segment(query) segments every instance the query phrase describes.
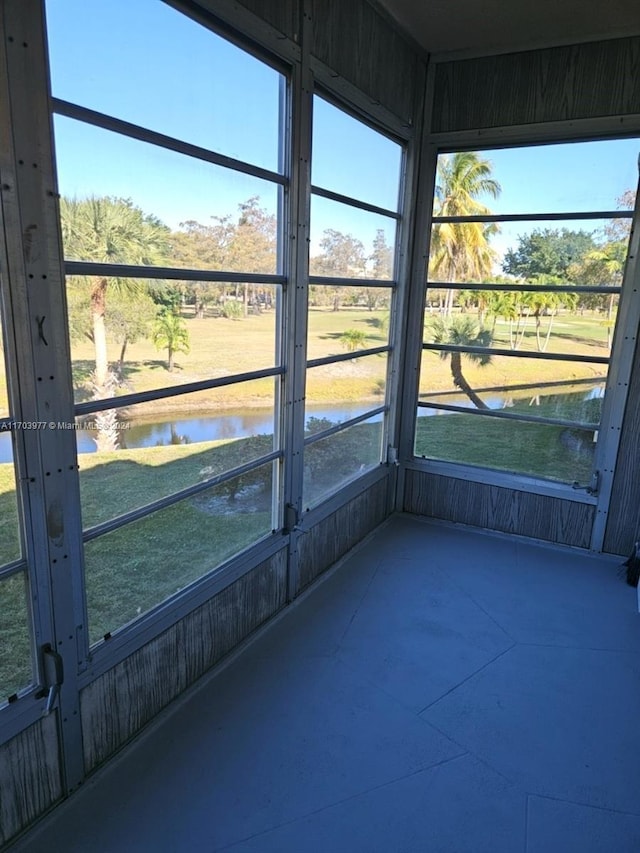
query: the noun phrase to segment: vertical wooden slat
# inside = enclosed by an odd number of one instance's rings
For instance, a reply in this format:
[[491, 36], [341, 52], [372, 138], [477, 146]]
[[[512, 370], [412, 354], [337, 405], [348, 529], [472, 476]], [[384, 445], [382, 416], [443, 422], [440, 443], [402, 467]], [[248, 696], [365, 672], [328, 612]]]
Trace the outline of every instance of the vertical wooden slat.
[[240, 4], [255, 14], [265, 20], [282, 33], [297, 42], [299, 33], [299, 0], [240, 0]]
[[412, 48], [366, 0], [312, 0], [312, 54], [371, 98], [373, 102], [378, 102], [407, 123], [411, 123], [414, 118], [416, 84], [423, 78], [419, 72], [422, 61]]
[[408, 512], [508, 533], [584, 548], [588, 548], [595, 509], [593, 505], [582, 503], [439, 475], [423, 471], [407, 470], [405, 481], [404, 510]]
[[315, 525], [298, 540], [300, 583], [301, 590], [307, 586], [361, 540], [388, 516], [388, 500], [389, 478], [385, 477], [327, 517]]
[[603, 550], [610, 553], [627, 555], [632, 552], [635, 542], [640, 540], [640, 349], [636, 346], [618, 455], [618, 460], [615, 470]]
[[59, 800], [63, 793], [62, 788], [56, 715], [55, 713], [38, 721], [7, 742], [0, 746], [0, 845], [5, 843]]
[[436, 70], [435, 94], [432, 121], [432, 132], [442, 132], [640, 113], [640, 36], [467, 60], [438, 63]]
[[262, 563], [86, 687], [81, 693], [81, 714], [86, 772], [91, 771], [130, 739], [163, 708], [257, 628], [286, 604], [286, 550], [284, 549]]

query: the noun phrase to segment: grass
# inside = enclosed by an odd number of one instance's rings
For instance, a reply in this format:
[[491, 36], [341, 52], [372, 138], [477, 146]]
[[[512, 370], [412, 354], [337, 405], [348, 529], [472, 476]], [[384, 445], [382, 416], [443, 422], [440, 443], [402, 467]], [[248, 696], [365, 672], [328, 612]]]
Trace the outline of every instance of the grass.
[[418, 418], [414, 452], [419, 456], [492, 468], [569, 483], [578, 482], [584, 485], [589, 482], [593, 463], [593, 434], [554, 426], [459, 414], [445, 414], [436, 416]]
[[[271, 466], [181, 502], [89, 542], [85, 548], [89, 634], [92, 642], [126, 624], [212, 569], [271, 530]], [[206, 468], [210, 477], [272, 450], [271, 436], [90, 454], [79, 457], [83, 527], [88, 528], [200, 481]], [[415, 448], [417, 454], [573, 482], [589, 480], [593, 449], [584, 435], [559, 427], [449, 414], [418, 419]], [[215, 318], [186, 320], [191, 336], [191, 354], [180, 358], [176, 372], [169, 374], [161, 357], [147, 341], [130, 347], [123, 391], [134, 391], [274, 365], [274, 315], [268, 312], [236, 321]], [[310, 445], [305, 454], [304, 505], [309, 506], [379, 460], [380, 424], [364, 424]], [[315, 368], [308, 373], [307, 400], [310, 404], [364, 401], [380, 402], [387, 359], [374, 357]], [[31, 680], [23, 576], [17, 575], [0, 583], [0, 629], [4, 637], [0, 654], [0, 699]], [[463, 362], [464, 375], [475, 388], [602, 377], [605, 366], [496, 357], [486, 368]], [[379, 346], [385, 338], [375, 322], [387, 313], [348, 309], [337, 312], [312, 308], [310, 313], [309, 358], [345, 352], [338, 339], [347, 327], [367, 330], [367, 346]], [[273, 381], [263, 380], [155, 403], [156, 412], [247, 407], [273, 404]], [[597, 318], [559, 318], [548, 350], [579, 354], [606, 354], [606, 330]], [[17, 542], [18, 518], [12, 465], [0, 465], [0, 565], [18, 557]], [[583, 394], [541, 397], [534, 414], [597, 419], [600, 400], [584, 401]], [[424, 352], [420, 387], [421, 393], [453, 391], [449, 364], [434, 353]], [[83, 342], [73, 348], [78, 397], [92, 366], [92, 345]], [[513, 395], [513, 411], [529, 409], [532, 391]], [[505, 346], [504, 331], [498, 324], [495, 344]], [[531, 330], [523, 346], [534, 347]]]
[[[271, 502], [273, 464], [268, 464], [85, 543], [85, 571], [90, 643], [95, 642], [133, 620], [271, 531], [272, 527]], [[271, 435], [253, 438], [82, 455], [80, 474], [83, 525], [85, 529], [198, 482], [269, 452], [273, 447]], [[348, 479], [379, 461], [381, 424], [363, 424], [344, 431], [314, 444], [307, 454], [305, 476], [305, 499], [310, 505]], [[22, 574], [0, 582], [0, 623], [3, 639], [0, 661], [0, 701], [29, 682], [31, 676], [23, 578]], [[0, 467], [0, 554], [7, 553], [7, 540], [18, 528], [12, 465], [3, 463]]]

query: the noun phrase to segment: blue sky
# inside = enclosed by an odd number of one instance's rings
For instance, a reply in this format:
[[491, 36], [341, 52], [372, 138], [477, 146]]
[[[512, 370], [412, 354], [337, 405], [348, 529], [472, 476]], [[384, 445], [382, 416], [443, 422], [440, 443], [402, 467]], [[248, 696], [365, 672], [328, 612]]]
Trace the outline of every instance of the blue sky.
[[[275, 171], [278, 167], [278, 106], [282, 76], [275, 70], [157, 0], [47, 0], [53, 95]], [[238, 204], [257, 194], [263, 207], [275, 213], [278, 195], [273, 184], [192, 159], [57, 116], [55, 123], [59, 186], [65, 195], [106, 194], [132, 198], [135, 203], [173, 227], [190, 218], [205, 222], [212, 216], [236, 213]], [[495, 212], [535, 212], [615, 208], [615, 198], [636, 185], [640, 139], [485, 152], [503, 189], [499, 200], [489, 202]], [[391, 209], [396, 208], [400, 146], [316, 97], [312, 180], [319, 185]], [[312, 227], [312, 253], [326, 227], [353, 233], [369, 247], [377, 228], [383, 227], [391, 241], [394, 221], [316, 199]], [[517, 235], [539, 226], [504, 225], [494, 243], [500, 252], [517, 243]], [[599, 223], [581, 225], [591, 231]]]

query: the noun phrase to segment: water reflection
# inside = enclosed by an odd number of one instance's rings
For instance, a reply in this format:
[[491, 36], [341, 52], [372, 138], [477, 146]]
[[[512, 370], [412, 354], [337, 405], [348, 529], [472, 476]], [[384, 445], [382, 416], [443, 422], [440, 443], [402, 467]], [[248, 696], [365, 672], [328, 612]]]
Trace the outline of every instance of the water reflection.
[[[496, 394], [494, 389], [487, 389], [489, 393], [483, 393], [481, 388], [477, 392], [488, 408], [492, 410], [510, 409], [524, 413], [535, 407], [535, 417], [550, 417], [596, 424], [600, 421], [605, 388], [605, 383], [599, 382], [590, 387], [573, 383], [562, 385], [562, 393], [558, 393], [559, 387], [529, 387], [525, 393], [521, 389], [517, 396], [513, 393]], [[457, 391], [421, 394], [420, 400], [425, 402], [446, 404], [474, 410], [476, 406], [466, 395]], [[418, 417], [452, 414], [445, 410], [419, 408]]]
[[[226, 411], [222, 414], [199, 412], [177, 418], [169, 414], [159, 415], [153, 419], [128, 421], [127, 428], [119, 431], [119, 445], [125, 449], [188, 444], [200, 442], [243, 438], [274, 433], [274, 409], [251, 409]], [[536, 415], [586, 421], [593, 423], [599, 422], [605, 384], [597, 381], [592, 387], [574, 382], [554, 388], [533, 387], [517, 397], [511, 392], [500, 394], [494, 389], [481, 396], [490, 409], [508, 408], [525, 412], [536, 407]], [[335, 423], [343, 422], [363, 413], [367, 408], [360, 403], [344, 403], [337, 406], [307, 407], [306, 418], [326, 419]], [[475, 408], [467, 396], [456, 391], [421, 395], [421, 400], [459, 405], [468, 408]], [[76, 433], [78, 454], [96, 452], [95, 430], [79, 429]], [[0, 463], [12, 461], [11, 434], [0, 432]], [[449, 414], [443, 411], [419, 409], [419, 417]], [[383, 416], [379, 414], [370, 420], [379, 421]]]

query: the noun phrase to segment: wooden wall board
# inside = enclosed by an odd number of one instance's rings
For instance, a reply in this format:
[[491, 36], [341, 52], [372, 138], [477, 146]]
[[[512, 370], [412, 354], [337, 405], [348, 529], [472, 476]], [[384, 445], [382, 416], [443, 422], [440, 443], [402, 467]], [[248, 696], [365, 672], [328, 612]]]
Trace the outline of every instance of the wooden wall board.
[[388, 506], [389, 477], [385, 477], [315, 525], [298, 540], [300, 583], [300, 590], [305, 588], [384, 520], [389, 513]]
[[365, 0], [311, 0], [312, 54], [371, 98], [373, 103], [379, 103], [408, 124], [413, 124], [418, 81], [423, 80], [421, 70], [424, 63], [408, 42]]
[[616, 466], [614, 475], [613, 486], [609, 508], [603, 550], [609, 553], [627, 555], [631, 554], [635, 544], [640, 538], [640, 345], [637, 345], [635, 353]]
[[287, 552], [284, 548], [268, 560], [260, 564], [143, 647], [87, 686], [81, 693], [81, 706], [85, 767], [90, 772], [121, 747], [173, 699], [182, 692], [256, 629], [286, 604]]
[[595, 509], [593, 505], [541, 495], [415, 470], [406, 470], [403, 511], [412, 513], [563, 544], [585, 548], [589, 547], [593, 518]]
[[63, 795], [59, 754], [57, 723], [57, 711], [42, 718], [0, 746], [0, 845], [4, 844], [55, 804]]
[[294, 41], [299, 41], [299, 24], [300, 4], [299, 0], [240, 0], [241, 5], [266, 21], [279, 31]]
[[438, 63], [435, 70], [435, 87], [431, 129], [434, 133], [631, 114], [640, 114], [640, 37], [625, 38], [502, 55]]

